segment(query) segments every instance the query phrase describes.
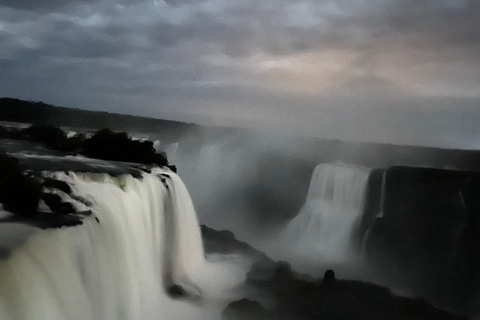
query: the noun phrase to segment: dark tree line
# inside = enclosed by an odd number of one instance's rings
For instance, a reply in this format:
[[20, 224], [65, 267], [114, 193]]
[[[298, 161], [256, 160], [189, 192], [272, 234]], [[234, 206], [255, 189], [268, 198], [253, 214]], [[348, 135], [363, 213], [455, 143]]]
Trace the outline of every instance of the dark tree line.
[[174, 137], [181, 135], [191, 130], [195, 130], [196, 126], [191, 124], [173, 121], [126, 115], [104, 112], [82, 110], [55, 106], [39, 102], [26, 101], [12, 98], [0, 98], [0, 121], [7, 121], [47, 125], [82, 127], [91, 128], [109, 128], [116, 131], [130, 131], [134, 130], [148, 132], [164, 133]]

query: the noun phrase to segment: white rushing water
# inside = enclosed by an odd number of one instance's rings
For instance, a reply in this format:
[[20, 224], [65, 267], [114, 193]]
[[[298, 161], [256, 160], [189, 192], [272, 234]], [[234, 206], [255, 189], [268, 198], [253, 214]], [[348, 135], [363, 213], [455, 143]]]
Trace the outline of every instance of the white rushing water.
[[296, 255], [304, 259], [319, 260], [337, 263], [345, 262], [352, 253], [351, 246], [352, 232], [362, 216], [369, 170], [365, 168], [346, 165], [341, 163], [321, 164], [316, 167], [312, 176], [306, 201], [299, 213], [287, 226], [283, 236], [289, 247], [293, 247]]
[[[73, 193], [92, 203], [93, 215], [84, 219], [82, 226], [40, 231], [29, 237], [25, 244], [14, 250], [10, 257], [0, 260], [0, 319], [25, 320], [41, 319], [98, 320], [123, 319], [127, 320], [160, 319], [217, 319], [230, 296], [223, 291], [243, 280], [244, 269], [232, 266], [228, 261], [213, 263], [205, 261], [200, 230], [191, 199], [185, 186], [179, 177], [169, 170], [156, 168], [151, 174], [144, 174], [141, 180], [128, 175], [113, 177], [106, 174], [54, 173], [56, 178], [67, 182], [73, 188]], [[202, 295], [202, 302], [193, 303], [183, 300], [174, 300], [165, 293], [165, 287], [178, 283], [193, 295]], [[216, 281], [215, 285], [210, 283], [212, 278]]]

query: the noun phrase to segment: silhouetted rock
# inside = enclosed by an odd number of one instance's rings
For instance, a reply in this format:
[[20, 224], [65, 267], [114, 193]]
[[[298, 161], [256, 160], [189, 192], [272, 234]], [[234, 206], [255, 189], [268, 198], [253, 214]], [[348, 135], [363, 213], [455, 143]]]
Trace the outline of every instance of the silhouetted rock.
[[461, 171], [406, 167], [393, 167], [386, 170], [385, 199], [382, 218], [377, 218], [371, 226], [371, 231], [366, 244], [370, 260], [385, 277], [398, 286], [413, 292], [443, 306], [449, 306], [459, 311], [466, 312], [480, 285], [480, 204], [479, 200], [480, 188], [480, 174]]
[[167, 293], [173, 298], [177, 298], [184, 297], [188, 294], [187, 293], [181, 285], [176, 285], [176, 284], [167, 288]]
[[45, 144], [49, 147], [57, 149], [63, 145], [67, 139], [67, 135], [64, 131], [57, 127], [52, 125], [34, 125], [22, 130], [17, 134], [16, 138], [19, 139], [31, 141], [40, 142]]
[[232, 232], [227, 230], [218, 231], [208, 227], [204, 225], [201, 225], [201, 229], [204, 246], [205, 253], [216, 253], [225, 254], [236, 253], [240, 253], [249, 257], [256, 261], [263, 261], [261, 262], [272, 261], [266, 254], [255, 249], [245, 242], [237, 240]]
[[41, 198], [54, 213], [61, 214], [69, 214], [76, 213], [75, 207], [70, 203], [68, 202], [63, 202], [60, 196], [55, 194], [49, 193], [46, 193], [42, 194]]
[[89, 157], [106, 160], [120, 161], [147, 164], [155, 164], [161, 166], [167, 166], [168, 162], [165, 153], [156, 153], [155, 149], [151, 141], [135, 141], [128, 137], [126, 132], [116, 133], [108, 129], [102, 129], [95, 134], [92, 138], [86, 140], [84, 149], [81, 153]]
[[359, 228], [355, 232], [353, 236], [357, 248], [360, 249], [365, 239], [365, 235], [375, 219], [376, 216], [384, 209], [381, 207], [383, 204], [381, 199], [383, 194], [383, 184], [382, 182], [384, 177], [385, 169], [376, 168], [370, 172], [367, 184], [363, 213]]
[[230, 303], [225, 309], [222, 314], [222, 320], [260, 320], [273, 319], [268, 311], [264, 308], [263, 308], [259, 302], [247, 299], [243, 299]]
[[12, 212], [26, 216], [34, 214], [36, 211], [40, 197], [42, 188], [40, 184], [32, 178], [23, 174], [20, 169], [17, 159], [10, 157], [2, 152], [0, 155], [0, 201], [5, 209]]
[[335, 280], [335, 272], [331, 269], [330, 269], [325, 272], [323, 281], [326, 282], [331, 282]]
[[39, 213], [25, 220], [21, 220], [25, 223], [27, 223], [42, 229], [48, 229], [66, 227], [71, 227], [80, 225], [84, 224], [81, 218], [75, 215], [66, 214], [64, 215], [60, 215], [56, 213]]
[[5, 128], [1, 126], [0, 127], [0, 138], [8, 138], [10, 134], [9, 135], [9, 131]]
[[289, 281], [293, 279], [293, 274], [291, 266], [288, 262], [281, 261], [279, 262], [278, 262], [274, 272], [273, 281], [280, 282], [285, 282]]
[[4, 186], [2, 194], [4, 208], [9, 211], [19, 214], [29, 216], [27, 215], [32, 215], [36, 212], [41, 193], [42, 187], [38, 182], [31, 178], [18, 173]]
[[66, 182], [50, 178], [46, 178], [42, 183], [43, 186], [49, 188], [57, 189], [62, 191], [66, 193], [67, 194], [71, 194], [72, 191], [70, 186]]
[[[254, 285], [257, 289], [262, 290], [263, 295], [273, 297], [275, 306], [263, 312], [264, 319], [293, 319], [297, 320], [316, 319], [343, 320], [347, 319], [374, 320], [458, 320], [466, 318], [452, 314], [434, 307], [422, 299], [403, 298], [395, 296], [387, 289], [380, 286], [359, 281], [343, 280], [336, 279], [333, 270], [328, 270], [323, 279], [315, 280], [304, 280], [285, 263], [273, 264], [255, 264], [247, 276], [247, 284]], [[250, 307], [247, 303], [243, 313], [241, 309], [242, 303], [228, 306], [224, 313], [228, 311], [230, 316], [229, 320], [243, 319]], [[260, 270], [264, 275], [270, 273], [270, 278], [258, 277]], [[256, 277], [255, 281], [248, 281], [252, 277]]]

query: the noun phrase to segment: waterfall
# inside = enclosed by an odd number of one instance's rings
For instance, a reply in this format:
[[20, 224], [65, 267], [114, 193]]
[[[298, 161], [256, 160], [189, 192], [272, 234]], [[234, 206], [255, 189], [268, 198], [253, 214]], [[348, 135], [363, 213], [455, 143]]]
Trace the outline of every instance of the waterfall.
[[284, 235], [289, 245], [294, 247], [295, 253], [316, 259], [322, 259], [328, 261], [341, 262], [347, 260], [351, 252], [351, 236], [353, 229], [361, 218], [364, 206], [365, 194], [369, 172], [366, 168], [351, 166], [340, 163], [333, 164], [321, 164], [316, 167], [312, 176], [306, 201], [299, 213], [287, 226]]
[[82, 226], [39, 231], [29, 237], [26, 243], [15, 249], [9, 257], [0, 261], [0, 315], [2, 319], [20, 320], [49, 319], [83, 319], [129, 319], [193, 319], [198, 317], [198, 308], [187, 303], [171, 299], [165, 292], [165, 285], [178, 284], [196, 294], [200, 293], [191, 280], [194, 269], [201, 267], [204, 262], [201, 234], [191, 199], [183, 182], [176, 174], [167, 169], [155, 168], [150, 174], [144, 173], [141, 180], [126, 174], [115, 178], [106, 174], [76, 173], [53, 173], [54, 178], [68, 182], [76, 197], [81, 197], [91, 203], [92, 215], [84, 219]]
[[379, 218], [383, 218], [384, 214], [385, 205], [385, 201], [386, 183], [386, 176], [387, 170], [384, 170], [383, 175], [382, 173], [381, 187], [380, 202], [378, 215], [377, 213], [376, 217]]

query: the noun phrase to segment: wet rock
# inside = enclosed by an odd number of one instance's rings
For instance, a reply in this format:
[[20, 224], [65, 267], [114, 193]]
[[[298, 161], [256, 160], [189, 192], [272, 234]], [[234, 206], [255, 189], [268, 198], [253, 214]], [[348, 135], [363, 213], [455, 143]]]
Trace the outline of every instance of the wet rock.
[[58, 149], [64, 144], [67, 139], [67, 135], [64, 131], [57, 127], [52, 125], [33, 125], [29, 127], [20, 131], [15, 138], [25, 140], [33, 141], [37, 142], [41, 142], [49, 147], [53, 148]]
[[4, 209], [11, 212], [25, 216], [33, 215], [36, 212], [41, 194], [42, 187], [38, 182], [31, 178], [23, 175], [21, 173], [17, 173], [5, 182], [0, 188], [1, 198], [0, 200], [3, 204]]
[[[266, 275], [269, 269], [271, 276], [262, 281], [258, 276], [255, 281], [246, 282], [263, 292], [263, 295], [273, 297], [274, 305], [264, 317], [273, 316], [274, 319], [293, 319], [297, 320], [316, 319], [342, 320], [346, 319], [383, 320], [436, 320], [440, 319], [457, 320], [466, 318], [452, 314], [434, 307], [424, 300], [398, 297], [394, 295], [387, 289], [374, 284], [357, 281], [335, 279], [335, 274], [333, 270], [327, 270], [323, 279], [315, 280], [304, 280], [285, 263], [280, 263], [275, 265], [254, 265], [249, 273], [248, 278], [260, 270]], [[250, 308], [249, 304], [242, 306], [239, 302], [235, 309], [230, 304], [225, 311], [241, 319]]]
[[44, 213], [40, 214], [37, 214], [30, 220], [25, 221], [31, 224], [42, 229], [46, 229], [66, 227], [70, 227], [75, 226], [82, 225], [83, 223], [82, 219], [74, 215], [64, 214], [66, 215], [60, 215], [56, 213]]
[[0, 126], [0, 138], [8, 138], [9, 136], [9, 131], [5, 128], [2, 126]]
[[222, 320], [261, 320], [274, 319], [270, 313], [264, 308], [263, 308], [259, 302], [247, 299], [243, 299], [230, 303], [222, 313]]
[[260, 261], [264, 262], [268, 261], [272, 263], [274, 262], [264, 253], [255, 249], [245, 242], [237, 240], [232, 232], [227, 230], [218, 231], [208, 227], [205, 225], [201, 225], [201, 231], [204, 245], [205, 253], [218, 253], [222, 254], [239, 253], [243, 254], [251, 258], [255, 261]]
[[86, 156], [99, 159], [129, 162], [147, 164], [155, 164], [161, 166], [166, 166], [169, 164], [165, 153], [157, 153], [151, 141], [137, 141], [133, 140], [124, 132], [120, 133], [116, 133], [108, 129], [102, 129], [96, 133], [89, 139], [85, 141], [85, 147], [81, 154], [87, 155]]
[[376, 218], [371, 226], [371, 230], [366, 244], [369, 260], [383, 276], [398, 287], [424, 297], [440, 305], [447, 305], [456, 310], [463, 311], [469, 309], [469, 305], [480, 285], [480, 207], [479, 203], [480, 185], [480, 174], [463, 171], [398, 166], [387, 169], [386, 173], [384, 213], [382, 218]]
[[70, 203], [68, 202], [63, 202], [60, 196], [55, 194], [49, 193], [44, 193], [41, 197], [47, 205], [52, 211], [53, 212], [59, 214], [69, 214], [76, 213], [75, 207]]
[[167, 288], [167, 293], [173, 298], [178, 298], [187, 296], [187, 293], [181, 285], [176, 285], [176, 284]]
[[335, 279], [335, 272], [331, 269], [330, 269], [326, 271], [324, 275], [324, 281], [334, 281]]
[[50, 178], [46, 178], [42, 183], [43, 186], [49, 188], [57, 189], [67, 194], [71, 194], [72, 191], [70, 186], [65, 182]]

